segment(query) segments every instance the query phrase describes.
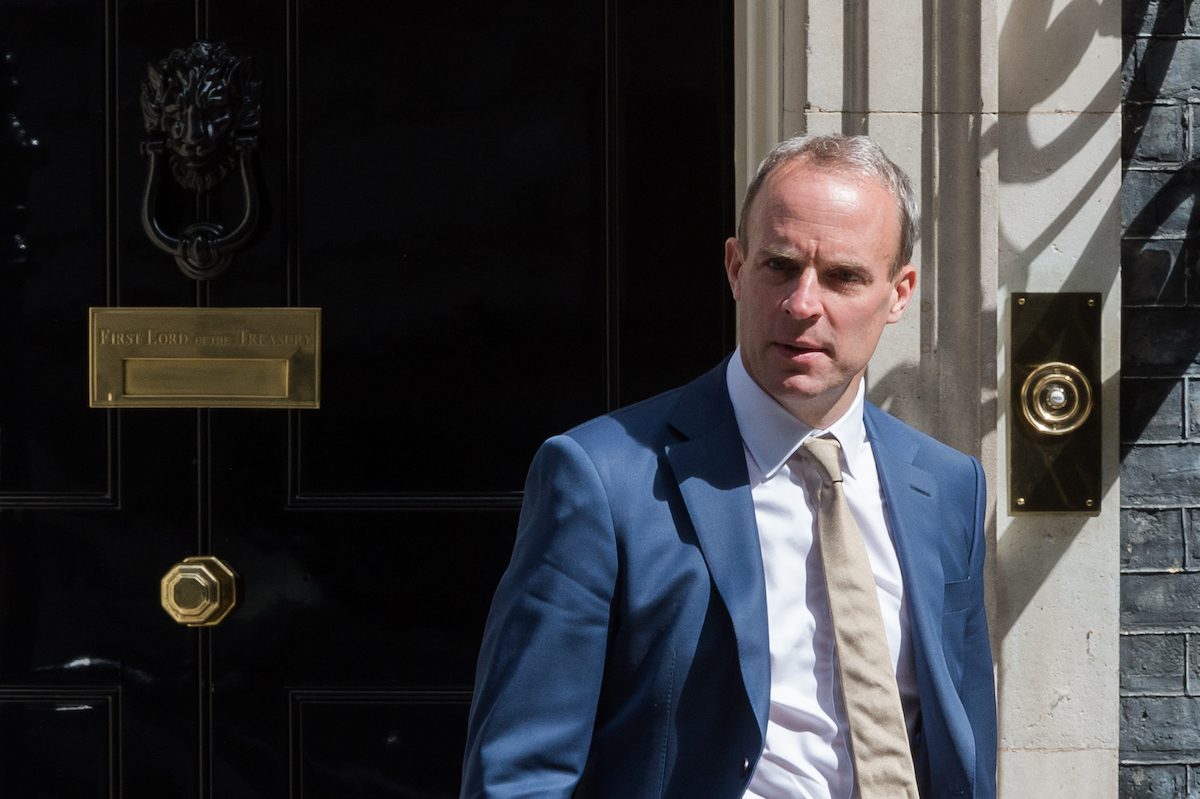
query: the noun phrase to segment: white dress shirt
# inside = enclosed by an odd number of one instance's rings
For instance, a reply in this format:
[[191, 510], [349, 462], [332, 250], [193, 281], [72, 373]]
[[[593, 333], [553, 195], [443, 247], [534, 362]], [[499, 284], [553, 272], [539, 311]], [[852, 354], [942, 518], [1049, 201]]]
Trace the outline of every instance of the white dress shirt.
[[836, 437], [842, 447], [843, 486], [849, 507], [861, 530], [869, 557], [910, 736], [918, 722], [919, 706], [901, 571], [885, 515], [884, 501], [863, 417], [864, 388], [861, 383], [850, 410], [825, 430], [815, 430], [797, 419], [756, 384], [744, 368], [739, 349], [729, 361], [726, 381], [743, 441], [763, 561], [767, 601], [771, 677], [770, 706], [764, 751], [745, 797], [763, 799], [850, 799], [854, 794], [853, 767], [848, 748], [848, 730], [838, 682], [833, 631], [816, 531], [820, 477], [813, 466], [795, 454], [809, 435]]

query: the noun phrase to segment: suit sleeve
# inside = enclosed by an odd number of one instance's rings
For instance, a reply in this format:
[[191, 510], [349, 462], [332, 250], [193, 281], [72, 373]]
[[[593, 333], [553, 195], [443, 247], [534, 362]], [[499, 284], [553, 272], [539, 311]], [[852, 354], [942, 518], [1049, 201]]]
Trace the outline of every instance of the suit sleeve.
[[469, 723], [461, 794], [464, 799], [480, 797], [570, 797], [587, 760], [600, 692], [609, 628], [610, 610], [617, 573], [615, 536], [608, 498], [596, 467], [577, 441], [561, 435], [544, 443], [531, 464], [512, 560], [497, 589], [484, 632]]
[[994, 799], [996, 790], [997, 721], [993, 666], [983, 591], [985, 554], [986, 486], [982, 466], [972, 457], [976, 483], [974, 523], [969, 564], [971, 579], [976, 588], [966, 625], [964, 654], [965, 660], [962, 699], [970, 721], [975, 741], [976, 761], [974, 799]]

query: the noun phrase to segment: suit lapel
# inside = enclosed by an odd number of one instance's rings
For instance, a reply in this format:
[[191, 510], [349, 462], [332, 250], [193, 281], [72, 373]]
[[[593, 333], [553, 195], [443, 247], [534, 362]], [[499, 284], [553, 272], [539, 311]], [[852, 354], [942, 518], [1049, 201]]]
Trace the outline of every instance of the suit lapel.
[[742, 442], [725, 384], [725, 362], [690, 385], [682, 395], [671, 423], [684, 439], [666, 448], [666, 453], [715, 586], [730, 615], [736, 639], [744, 684], [761, 730], [765, 732], [769, 707], [770, 671], [766, 599], [761, 554]]
[[871, 404], [867, 404], [865, 416], [868, 436], [871, 443], [904, 582], [910, 624], [915, 640], [914, 652], [919, 668], [932, 666], [944, 657], [941, 644], [941, 620], [944, 598], [944, 581], [939, 542], [940, 531], [937, 508], [937, 481], [933, 475], [912, 464], [919, 444], [905, 427], [896, 423]]
[[941, 556], [942, 525], [936, 477], [912, 464], [919, 445], [911, 430], [869, 404], [866, 415], [868, 433], [875, 456], [905, 585], [910, 627], [914, 638], [913, 650], [924, 715], [940, 714], [957, 752], [964, 779], [973, 772], [975, 755], [970, 726], [950, 676], [942, 639], [942, 628], [945, 588]]

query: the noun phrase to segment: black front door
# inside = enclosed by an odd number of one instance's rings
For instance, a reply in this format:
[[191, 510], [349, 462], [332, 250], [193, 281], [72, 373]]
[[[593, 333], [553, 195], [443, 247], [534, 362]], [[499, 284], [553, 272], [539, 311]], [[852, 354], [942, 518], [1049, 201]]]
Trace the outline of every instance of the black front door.
[[[678, 384], [716, 362], [733, 339], [720, 247], [732, 227], [731, 3], [653, 2], [286, 0], [4, 0], [0, 5], [0, 85], [0, 454], [0, 797], [97, 797], [437, 797], [455, 795], [478, 639], [494, 587], [510, 552], [527, 461], [541, 440], [586, 418]], [[146, 164], [140, 94], [147, 65], [198, 39], [224, 42], [235, 55], [252, 57], [263, 95], [254, 177], [263, 204], [254, 234], [221, 277], [197, 283], [148, 242], [140, 218]], [[87, 402], [87, 309], [91, 306], [311, 306], [323, 309], [322, 402], [319, 410], [89, 409]], [[202, 630], [178, 625], [159, 606], [159, 580], [177, 561], [196, 554], [217, 556], [239, 573], [240, 604], [220, 625]], [[157, 211], [165, 228], [201, 214], [234, 216], [237, 195], [219, 187], [204, 202], [165, 182]]]

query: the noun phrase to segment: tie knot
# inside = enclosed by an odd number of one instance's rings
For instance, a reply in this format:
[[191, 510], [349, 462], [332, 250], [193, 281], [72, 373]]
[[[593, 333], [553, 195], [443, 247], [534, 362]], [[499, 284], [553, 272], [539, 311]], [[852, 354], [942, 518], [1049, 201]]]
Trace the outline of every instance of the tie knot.
[[843, 478], [839, 460], [840, 444], [836, 439], [810, 437], [803, 446], [813, 461], [830, 481], [834, 483], [841, 482]]

